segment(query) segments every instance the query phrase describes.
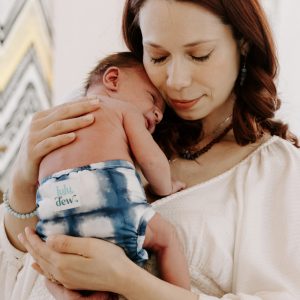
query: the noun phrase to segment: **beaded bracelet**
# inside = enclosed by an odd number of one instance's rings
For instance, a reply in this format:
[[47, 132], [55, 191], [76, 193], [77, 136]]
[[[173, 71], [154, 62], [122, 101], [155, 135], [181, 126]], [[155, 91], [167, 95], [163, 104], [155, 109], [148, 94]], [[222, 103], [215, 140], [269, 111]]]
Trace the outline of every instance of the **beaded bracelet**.
[[8, 190], [3, 193], [3, 200], [4, 206], [7, 212], [13, 216], [19, 219], [28, 219], [33, 217], [37, 215], [37, 213], [38, 205], [32, 212], [28, 213], [19, 213], [12, 209], [9, 203], [8, 196]]

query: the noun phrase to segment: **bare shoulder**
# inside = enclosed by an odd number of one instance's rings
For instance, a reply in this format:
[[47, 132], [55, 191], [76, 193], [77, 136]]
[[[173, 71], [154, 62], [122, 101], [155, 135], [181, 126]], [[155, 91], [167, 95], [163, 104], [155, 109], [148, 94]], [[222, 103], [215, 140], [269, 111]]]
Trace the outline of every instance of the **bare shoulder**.
[[120, 100], [113, 98], [110, 97], [106, 97], [100, 100], [101, 104], [100, 109], [95, 112], [96, 116], [106, 115], [117, 115], [118, 117], [122, 117], [124, 113], [125, 108], [124, 107], [124, 102]]
[[104, 105], [109, 109], [111, 109], [117, 112], [118, 111], [124, 116], [130, 114], [131, 116], [134, 115], [142, 115], [133, 104], [130, 103], [116, 98], [111, 98], [107, 101], [105, 101]]
[[141, 114], [136, 107], [136, 106], [128, 102], [123, 101], [119, 100], [116, 100], [116, 103], [122, 110], [124, 114], [136, 114], [141, 115]]
[[[122, 108], [122, 112], [124, 119], [128, 125], [132, 124], [134, 125], [141, 124], [145, 125], [145, 119], [143, 115], [136, 107], [136, 106], [127, 102], [123, 102], [122, 105], [121, 110]], [[146, 126], [145, 127], [146, 129]]]

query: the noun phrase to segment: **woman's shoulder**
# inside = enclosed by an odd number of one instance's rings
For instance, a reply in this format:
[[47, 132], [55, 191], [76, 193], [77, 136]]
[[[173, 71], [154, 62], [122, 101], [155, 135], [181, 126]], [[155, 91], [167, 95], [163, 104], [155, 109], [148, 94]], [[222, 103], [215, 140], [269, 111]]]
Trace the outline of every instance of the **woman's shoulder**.
[[254, 144], [250, 144], [245, 146], [239, 146], [238, 150], [242, 153], [238, 156], [234, 150], [232, 152], [234, 157], [238, 157], [228, 170], [232, 170], [231, 171], [245, 167], [245, 165], [252, 165], [256, 162], [261, 165], [270, 165], [278, 163], [282, 163], [290, 161], [294, 161], [300, 163], [300, 148], [298, 148], [289, 141], [282, 138], [278, 136], [274, 136], [266, 135], [261, 140]]
[[273, 177], [271, 172], [285, 174], [289, 177], [294, 175], [300, 179], [300, 149], [296, 147], [291, 142], [284, 139], [278, 136], [271, 136], [267, 138], [252, 152], [237, 164], [230, 170], [228, 175], [232, 174], [234, 177], [234, 174], [242, 174], [246, 177], [249, 177], [252, 173], [252, 177], [255, 177], [263, 179], [264, 178]]
[[273, 136], [268, 139], [255, 150], [250, 156], [250, 158], [255, 159], [260, 159], [263, 157], [271, 163], [275, 161], [280, 162], [294, 161], [299, 163], [300, 167], [300, 148], [295, 147], [291, 142], [277, 136]]
[[250, 153], [242, 158], [238, 163], [232, 165], [223, 172], [204, 181], [197, 183], [182, 191], [167, 197], [153, 204], [155, 206], [162, 203], [176, 200], [180, 201], [189, 197], [195, 198], [199, 199], [199, 194], [206, 192], [206, 196], [211, 195], [217, 196], [231, 189], [232, 183], [237, 181], [246, 183], [254, 180], [258, 180], [262, 182], [267, 181], [272, 178], [274, 179], [281, 174], [287, 178], [300, 178], [300, 149], [295, 147], [292, 143], [277, 136], [271, 136], [266, 139]]

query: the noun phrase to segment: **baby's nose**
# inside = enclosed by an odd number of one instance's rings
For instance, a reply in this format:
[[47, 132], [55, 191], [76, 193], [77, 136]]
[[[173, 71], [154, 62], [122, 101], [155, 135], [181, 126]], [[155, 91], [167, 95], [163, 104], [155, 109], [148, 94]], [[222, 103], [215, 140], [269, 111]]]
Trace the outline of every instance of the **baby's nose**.
[[154, 109], [155, 120], [156, 124], [160, 123], [163, 117], [163, 115], [161, 111], [156, 107]]

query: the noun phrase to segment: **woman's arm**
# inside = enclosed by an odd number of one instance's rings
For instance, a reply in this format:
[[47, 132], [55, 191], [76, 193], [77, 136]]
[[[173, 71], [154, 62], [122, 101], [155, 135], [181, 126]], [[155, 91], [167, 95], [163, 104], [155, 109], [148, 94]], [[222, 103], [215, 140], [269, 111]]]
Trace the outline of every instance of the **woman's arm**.
[[[12, 178], [8, 196], [10, 207], [19, 213], [27, 213], [33, 211], [36, 206], [35, 202], [39, 165], [43, 157], [55, 149], [70, 143], [75, 140], [76, 136], [74, 131], [92, 124], [94, 119], [91, 113], [100, 107], [99, 99], [95, 97], [79, 99], [84, 101], [79, 101], [65, 104], [43, 111], [39, 112], [34, 115], [27, 134], [24, 138], [13, 169]], [[18, 241], [17, 236], [27, 226], [34, 228], [38, 218], [23, 219], [19, 219], [5, 212], [5, 226], [7, 235], [11, 243], [19, 250], [26, 251], [22, 244]]]
[[[268, 286], [268, 278], [266, 278], [262, 288], [254, 287], [252, 293], [244, 293], [243, 289], [238, 292], [225, 294], [219, 298], [205, 294], [196, 295], [184, 289], [174, 286], [155, 277], [146, 271], [136, 265], [128, 259], [122, 249], [111, 243], [102, 240], [90, 238], [79, 238], [64, 236], [55, 236], [48, 238], [47, 243], [43, 242], [29, 227], [26, 231], [26, 236], [22, 235], [21, 239], [24, 245], [37, 262], [44, 274], [51, 274], [68, 289], [108, 290], [122, 295], [129, 300], [178, 300], [201, 300], [215, 300], [219, 299], [234, 300], [250, 300], [254, 299], [267, 300], [273, 299], [283, 300], [299, 300], [299, 294], [295, 293], [289, 292], [287, 288], [280, 288], [280, 283]], [[274, 280], [277, 273], [274, 273]]]
[[129, 260], [122, 249], [114, 244], [97, 239], [89, 238], [79, 238], [63, 236], [53, 236], [48, 238], [46, 243], [42, 242], [38, 236], [31, 230], [27, 227], [26, 234], [21, 236], [21, 240], [26, 248], [38, 263], [44, 274], [50, 274], [67, 288], [73, 289], [103, 290], [118, 293], [131, 300], [171, 300], [183, 300], [196, 300], [197, 296], [189, 291], [170, 284], [155, 277]]

